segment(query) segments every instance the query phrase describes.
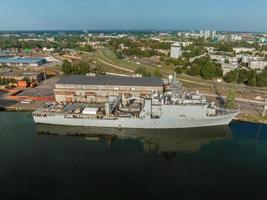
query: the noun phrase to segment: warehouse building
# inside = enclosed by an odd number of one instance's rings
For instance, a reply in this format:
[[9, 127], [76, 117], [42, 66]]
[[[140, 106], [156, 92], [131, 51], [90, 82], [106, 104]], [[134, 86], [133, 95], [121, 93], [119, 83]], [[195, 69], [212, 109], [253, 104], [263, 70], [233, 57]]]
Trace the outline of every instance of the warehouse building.
[[15, 66], [21, 67], [24, 66], [37, 67], [42, 65], [46, 63], [46, 59], [42, 58], [0, 58], [0, 65]]
[[41, 82], [43, 79], [43, 75], [44, 77], [43, 73], [35, 72], [26, 72], [12, 71], [8, 71], [6, 72], [0, 73], [0, 78], [9, 79], [13, 79], [17, 81], [19, 81], [25, 79], [26, 79], [32, 82]]
[[154, 77], [145, 77], [141, 78], [105, 75], [87, 76], [81, 75], [69, 75], [57, 82], [54, 89], [55, 99], [58, 102], [74, 102], [101, 103], [106, 102], [108, 96], [122, 96], [123, 98], [136, 97], [149, 97], [152, 91], [159, 92], [163, 92], [163, 82], [161, 79]]

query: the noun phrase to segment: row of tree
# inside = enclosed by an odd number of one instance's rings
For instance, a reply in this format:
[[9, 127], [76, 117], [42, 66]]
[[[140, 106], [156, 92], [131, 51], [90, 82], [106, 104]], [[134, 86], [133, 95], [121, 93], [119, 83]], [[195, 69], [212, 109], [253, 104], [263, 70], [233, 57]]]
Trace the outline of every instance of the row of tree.
[[77, 50], [87, 52], [94, 52], [95, 50], [92, 46], [88, 45], [84, 45], [86, 46], [80, 46], [76, 48]]
[[10, 38], [0, 38], [0, 49], [18, 48], [21, 49], [32, 49], [37, 48], [42, 49], [43, 47], [52, 48], [53, 48], [59, 51], [62, 49], [67, 49], [65, 48], [74, 49], [90, 52], [94, 51], [95, 50], [91, 47], [93, 46], [88, 45], [81, 47], [79, 43], [84, 41], [85, 40], [80, 37], [60, 37], [56, 38], [55, 42], [51, 42], [46, 40], [42, 41], [36, 41], [32, 40], [28, 41], [19, 40], [18, 38], [14, 37]]
[[207, 51], [204, 48], [204, 46], [199, 46], [191, 45], [185, 48], [183, 54], [182, 52], [182, 57], [185, 58], [190, 59], [190, 58], [198, 56], [203, 54]]
[[[80, 61], [74, 62], [72, 63], [67, 60], [64, 60], [62, 65], [62, 69], [63, 73], [67, 75], [72, 74], [77, 74], [84, 75], [88, 73], [105, 73], [100, 68], [92, 67], [88, 62], [84, 61]], [[162, 77], [162, 73], [161, 73], [160, 69], [156, 68], [153, 70], [152, 71], [143, 66], [139, 66], [135, 71], [136, 74], [140, 74], [144, 77], [154, 76], [157, 77]]]
[[122, 44], [129, 48], [136, 48], [147, 47], [153, 49], [168, 49], [168, 51], [171, 47], [171, 43], [167, 42], [161, 42], [154, 40], [143, 38], [139, 38], [138, 40], [134, 40], [127, 38], [115, 38], [117, 39], [112, 39], [109, 44], [110, 44], [110, 47], [114, 50], [118, 50], [121, 43]]
[[6, 78], [0, 78], [0, 85], [7, 85], [11, 83], [15, 83], [18, 82], [14, 79]]
[[72, 63], [65, 59], [62, 65], [62, 70], [64, 73], [65, 74], [79, 74], [84, 75], [88, 73], [103, 73], [103, 72], [100, 68], [92, 67], [89, 62], [83, 61], [77, 61]]
[[190, 64], [183, 67], [176, 67], [175, 70], [178, 74], [180, 74], [184, 72], [189, 75], [194, 76], [200, 76], [204, 79], [208, 79], [209, 80], [218, 77], [222, 77], [223, 73], [222, 69], [220, 64], [215, 63], [208, 57], [202, 57], [195, 60], [192, 63], [188, 63]]
[[144, 77], [148, 77], [153, 76], [158, 77], [162, 77], [162, 74], [159, 69], [156, 68], [152, 71], [154, 72], [149, 71], [146, 67], [141, 66], [139, 67], [135, 70], [136, 75], [137, 74], [140, 74]]
[[58, 44], [47, 41], [26, 41], [18, 40], [20, 39], [13, 37], [15, 38], [0, 38], [0, 49], [18, 48], [23, 49], [28, 49], [41, 48], [45, 47], [52, 48], [57, 48], [57, 45]]
[[240, 69], [236, 69], [227, 73], [224, 78], [226, 82], [231, 83], [237, 83], [241, 84], [242, 83], [246, 84], [250, 86], [254, 86], [263, 87], [267, 86], [267, 67], [260, 73], [258, 73], [254, 70]]
[[138, 48], [134, 47], [132, 48], [124, 49], [122, 52], [123, 55], [130, 56], [145, 57], [151, 57], [156, 55], [160, 55], [159, 54], [157, 51], [153, 50], [142, 50]]

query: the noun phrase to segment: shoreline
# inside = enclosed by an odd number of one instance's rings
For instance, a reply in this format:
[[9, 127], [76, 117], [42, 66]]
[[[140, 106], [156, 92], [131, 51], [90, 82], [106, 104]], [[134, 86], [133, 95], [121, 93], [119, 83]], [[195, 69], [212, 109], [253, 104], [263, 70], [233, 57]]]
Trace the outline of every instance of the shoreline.
[[250, 120], [246, 120], [241, 118], [239, 120], [238, 118], [233, 120], [234, 122], [247, 123], [257, 124], [261, 125], [259, 124], [266, 125], [267, 125], [267, 121], [263, 122], [265, 121], [258, 121], [260, 122]]
[[11, 107], [0, 107], [0, 112], [32, 112], [36, 110], [32, 108], [25, 108]]

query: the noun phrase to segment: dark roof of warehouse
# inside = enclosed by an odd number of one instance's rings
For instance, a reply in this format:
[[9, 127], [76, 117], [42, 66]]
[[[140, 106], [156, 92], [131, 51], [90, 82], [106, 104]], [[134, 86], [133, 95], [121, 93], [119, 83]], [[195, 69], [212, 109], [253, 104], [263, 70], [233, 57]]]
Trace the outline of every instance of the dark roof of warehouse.
[[84, 85], [108, 85], [129, 86], [161, 86], [163, 85], [163, 81], [159, 78], [155, 77], [141, 77], [143, 78], [131, 77], [118, 76], [104, 75], [88, 76], [82, 75], [68, 75], [57, 82], [57, 84], [63, 84]]

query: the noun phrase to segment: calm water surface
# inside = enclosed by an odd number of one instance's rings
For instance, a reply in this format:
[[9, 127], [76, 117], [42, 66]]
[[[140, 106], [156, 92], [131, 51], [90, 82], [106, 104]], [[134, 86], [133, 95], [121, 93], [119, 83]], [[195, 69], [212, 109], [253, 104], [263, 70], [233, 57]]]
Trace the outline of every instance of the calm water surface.
[[82, 199], [186, 199], [190, 200], [199, 199], [203, 200], [210, 199], [216, 200], [225, 199], [267, 199], [267, 126], [245, 123], [234, 123], [229, 127], [222, 127], [214, 129], [202, 129], [186, 130], [167, 133], [159, 132], [152, 133], [130, 132], [122, 132], [114, 133], [110, 130], [99, 130], [99, 138], [92, 134], [89, 138], [49, 135], [43, 133], [49, 132], [53, 134], [76, 134], [85, 129], [68, 129], [64, 127], [35, 127], [30, 113], [10, 113], [0, 112], [0, 200], [39, 199], [49, 200]]

